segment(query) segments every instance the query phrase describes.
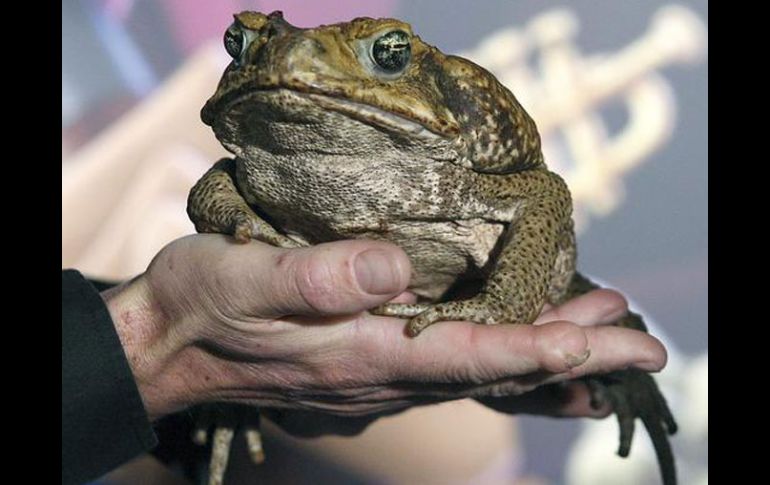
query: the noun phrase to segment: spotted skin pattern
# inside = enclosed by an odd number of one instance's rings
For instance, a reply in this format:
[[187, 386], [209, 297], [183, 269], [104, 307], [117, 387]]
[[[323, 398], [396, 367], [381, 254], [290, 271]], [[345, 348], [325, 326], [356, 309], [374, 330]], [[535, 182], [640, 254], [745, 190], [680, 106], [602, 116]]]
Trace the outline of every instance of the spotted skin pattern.
[[[350, 22], [304, 29], [289, 25], [278, 11], [268, 15], [246, 11], [235, 16], [234, 28], [243, 31], [244, 47], [226, 70], [217, 89], [201, 111], [202, 119], [235, 157], [218, 161], [191, 190], [187, 210], [198, 231], [231, 234], [241, 243], [253, 238], [281, 247], [296, 247], [349, 238], [384, 240], [400, 245], [410, 257], [414, 270], [409, 288], [420, 297], [416, 304], [388, 304], [372, 309], [373, 313], [409, 319], [406, 330], [413, 337], [432, 325], [445, 320], [465, 320], [485, 324], [531, 324], [546, 303], [557, 304], [597, 287], [576, 272], [576, 251], [570, 191], [562, 179], [545, 166], [536, 125], [513, 95], [492, 74], [466, 59], [444, 54], [415, 35], [408, 24], [392, 19], [357, 18]], [[613, 405], [621, 427], [620, 455], [628, 455], [635, 418], [640, 417], [653, 438], [665, 485], [675, 484], [676, 478], [668, 437], [677, 427], [655, 382], [647, 373], [629, 370], [588, 379], [597, 403], [606, 398]], [[409, 62], [398, 72], [380, 70], [371, 54], [373, 41], [395, 29], [407, 33], [411, 48]], [[642, 319], [633, 314], [616, 324], [646, 331]]]

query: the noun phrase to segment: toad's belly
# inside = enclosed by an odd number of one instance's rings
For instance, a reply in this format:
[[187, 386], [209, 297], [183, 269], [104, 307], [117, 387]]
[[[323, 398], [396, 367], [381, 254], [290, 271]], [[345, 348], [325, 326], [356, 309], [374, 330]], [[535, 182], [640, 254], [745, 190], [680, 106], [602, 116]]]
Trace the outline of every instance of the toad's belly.
[[[367, 229], [343, 227], [329, 227], [327, 231], [318, 231], [327, 235], [326, 240], [351, 239], [368, 239], [389, 241], [401, 247], [409, 257], [413, 267], [413, 271], [409, 289], [421, 297], [436, 301], [451, 287], [460, 281], [484, 279], [488, 276], [499, 248], [498, 242], [505, 228], [502, 223], [495, 223], [479, 219], [454, 222], [397, 221]], [[304, 243], [313, 243], [324, 242], [312, 237], [307, 237], [292, 224], [292, 228], [287, 231], [288, 236]]]
[[421, 296], [433, 300], [438, 299], [460, 279], [483, 279], [489, 274], [500, 237], [510, 221], [515, 220], [520, 203], [511, 203], [498, 207], [496, 199], [490, 203], [475, 196], [474, 178], [451, 164], [440, 164], [419, 158], [403, 159], [386, 150], [380, 159], [359, 159], [348, 157], [323, 157], [318, 155], [309, 159], [264, 153], [253, 161], [239, 159], [237, 174], [239, 188], [248, 203], [257, 209], [279, 231], [304, 244], [314, 244], [343, 239], [369, 239], [389, 241], [401, 247], [411, 259], [413, 272], [410, 289]]

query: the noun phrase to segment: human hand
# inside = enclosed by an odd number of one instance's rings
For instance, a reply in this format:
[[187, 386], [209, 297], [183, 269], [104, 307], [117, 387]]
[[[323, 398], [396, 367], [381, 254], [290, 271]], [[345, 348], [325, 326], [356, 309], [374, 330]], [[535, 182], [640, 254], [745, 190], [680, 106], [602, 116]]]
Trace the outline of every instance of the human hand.
[[616, 318], [625, 308], [624, 299], [606, 289], [591, 293], [551, 313], [552, 321], [540, 320], [539, 325], [482, 326], [466, 322], [444, 322], [414, 340], [404, 336], [404, 320], [370, 315], [365, 310], [391, 300], [410, 301], [404, 293], [411, 269], [406, 254], [391, 244], [369, 241], [342, 241], [288, 251], [256, 242], [240, 245], [221, 235], [194, 235], [175, 241], [161, 251], [144, 274], [103, 294], [125, 349], [151, 420], [205, 401], [243, 402], [265, 408], [356, 417], [389, 414], [416, 404], [460, 398], [522, 394], [541, 385], [631, 366], [656, 371], [665, 364], [665, 351], [657, 340], [642, 332], [607, 326], [581, 327]]
[[[525, 414], [558, 417], [587, 417], [602, 418], [613, 412], [608, 402], [597, 408], [591, 406], [591, 394], [586, 384], [577, 378], [590, 372], [578, 366], [566, 373], [572, 372], [576, 379], [564, 381], [563, 375], [546, 372], [536, 372], [519, 378], [519, 383], [510, 390], [506, 384], [495, 390], [493, 386], [484, 390], [499, 397], [491, 395], [475, 398], [481, 403], [495, 410], [509, 414]], [[613, 290], [599, 289], [580, 296], [556, 308], [547, 305], [533, 325], [541, 325], [567, 321], [583, 327], [611, 325], [627, 312], [627, 303], [622, 295]], [[342, 417], [320, 412], [270, 409], [262, 413], [294, 436], [313, 437], [329, 434], [355, 435], [360, 433], [370, 424], [388, 413], [349, 417]], [[628, 339], [627, 330], [617, 332], [614, 326], [596, 333], [596, 329], [586, 328], [588, 341], [601, 341], [601, 345], [618, 345], [615, 349], [619, 355], [597, 359], [594, 369], [600, 373], [613, 371], [623, 358], [623, 354], [635, 351], [625, 346], [636, 341]], [[666, 358], [665, 350], [658, 344], [653, 343], [648, 349], [651, 353], [649, 363], [664, 366]], [[654, 370], [654, 365], [641, 364], [649, 370]], [[540, 386], [529, 392], [524, 392], [528, 387]], [[415, 401], [430, 402], [430, 398], [422, 398]]]

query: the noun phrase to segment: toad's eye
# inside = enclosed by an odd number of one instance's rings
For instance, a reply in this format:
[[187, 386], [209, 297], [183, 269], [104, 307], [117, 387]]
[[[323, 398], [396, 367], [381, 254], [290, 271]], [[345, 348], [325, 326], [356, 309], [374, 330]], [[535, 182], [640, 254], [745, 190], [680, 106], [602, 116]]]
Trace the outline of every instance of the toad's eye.
[[371, 56], [376, 65], [388, 73], [395, 73], [404, 69], [407, 65], [411, 56], [411, 48], [409, 36], [406, 32], [399, 30], [394, 30], [383, 35], [375, 40], [372, 45]]
[[240, 27], [232, 24], [225, 33], [224, 38], [224, 45], [227, 52], [230, 56], [237, 60], [240, 56], [244, 45], [244, 34]]

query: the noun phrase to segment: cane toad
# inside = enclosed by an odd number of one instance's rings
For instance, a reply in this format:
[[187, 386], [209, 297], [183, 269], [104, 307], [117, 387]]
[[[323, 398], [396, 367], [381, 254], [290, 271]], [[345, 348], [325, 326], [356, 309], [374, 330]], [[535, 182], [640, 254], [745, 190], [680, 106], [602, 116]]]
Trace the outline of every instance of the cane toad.
[[[350, 238], [384, 239], [400, 245], [410, 257], [414, 270], [409, 289], [421, 298], [416, 304], [385, 304], [372, 312], [409, 319], [406, 332], [413, 337], [442, 320], [466, 320], [484, 324], [531, 323], [547, 302], [556, 304], [597, 287], [576, 272], [576, 250], [570, 193], [564, 180], [545, 166], [536, 125], [509, 90], [484, 69], [463, 58], [447, 55], [422, 41], [406, 23], [392, 19], [357, 18], [349, 22], [306, 29], [291, 26], [278, 11], [268, 15], [242, 11], [225, 34], [225, 48], [233, 59], [200, 115], [235, 158], [219, 160], [190, 191], [188, 212], [198, 231], [230, 234], [243, 243], [253, 238], [281, 247], [294, 247]], [[666, 485], [675, 483], [674, 463], [666, 434], [675, 432], [676, 425], [654, 380], [645, 372], [629, 370], [589, 379], [594, 390], [612, 402], [621, 427], [620, 455], [628, 455], [636, 416], [641, 418], [653, 439]], [[631, 313], [616, 324], [646, 330], [641, 318]]]

